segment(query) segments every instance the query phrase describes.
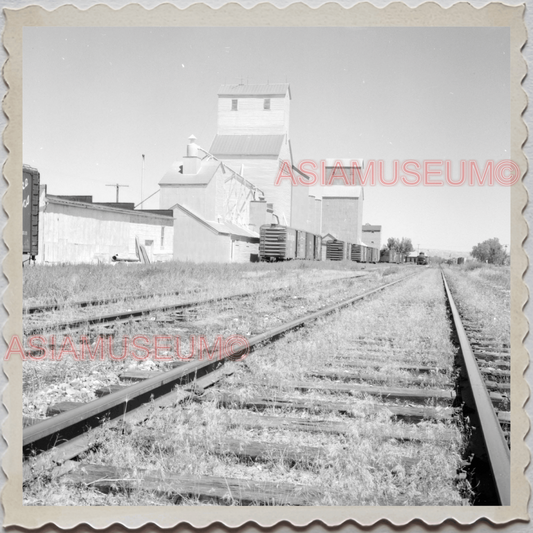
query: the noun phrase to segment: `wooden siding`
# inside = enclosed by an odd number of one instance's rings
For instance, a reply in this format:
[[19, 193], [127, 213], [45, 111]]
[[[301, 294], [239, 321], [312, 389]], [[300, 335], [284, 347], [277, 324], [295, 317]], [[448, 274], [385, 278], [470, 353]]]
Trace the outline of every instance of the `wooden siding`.
[[365, 228], [363, 225], [362, 234], [362, 242], [367, 245], [376, 248], [381, 249], [381, 230], [365, 230]]
[[316, 226], [315, 226], [317, 235], [318, 234], [322, 234], [321, 228], [322, 226], [322, 199], [320, 198], [316, 198], [315, 201], [315, 222]]
[[319, 232], [316, 226], [315, 200], [314, 196], [309, 195], [308, 198], [307, 216], [308, 222], [308, 227], [307, 231], [315, 234], [319, 233]]
[[240, 240], [232, 240], [232, 247], [231, 258], [232, 262], [243, 263], [247, 263], [251, 261], [251, 254], [258, 255], [259, 251], [259, 244]]
[[[174, 230], [172, 219], [163, 222], [160, 217], [150, 217], [134, 214], [127, 211], [122, 212], [87, 208], [61, 204], [49, 203], [41, 213], [40, 222], [40, 231], [43, 248], [38, 257], [39, 262], [56, 263], [60, 262], [75, 263], [109, 262], [115, 253], [123, 257], [135, 258], [135, 237], [138, 236], [142, 244], [152, 241], [152, 245], [148, 244], [147, 250], [153, 261], [168, 260], [172, 259], [173, 234]], [[164, 241], [161, 247], [161, 229], [164, 228]]]
[[290, 226], [299, 230], [307, 230], [307, 226], [309, 202], [309, 191], [307, 187], [298, 186], [292, 187], [291, 194], [291, 219]]
[[219, 135], [234, 134], [288, 134], [289, 130], [289, 116], [290, 102], [288, 94], [283, 98], [270, 98], [270, 110], [263, 110], [264, 98], [237, 98], [238, 102], [238, 107], [237, 111], [232, 111], [232, 102], [235, 98], [220, 97], [218, 100], [218, 125], [217, 132]]
[[[215, 220], [216, 190], [216, 180], [212, 179], [207, 185], [203, 186], [193, 185], [162, 185], [160, 195], [160, 209], [171, 209], [178, 203], [200, 215], [204, 218], [211, 220]], [[216, 174], [221, 173], [218, 169]]]
[[225, 263], [231, 261], [231, 239], [229, 235], [219, 235], [214, 232], [198, 221], [177, 208], [174, 211], [175, 222], [174, 241], [174, 259], [183, 261], [200, 262], [214, 262]]
[[361, 236], [362, 212], [362, 202], [356, 198], [332, 198], [324, 197], [322, 200], [322, 235], [329, 233], [335, 235], [337, 239], [351, 243], [355, 243], [360, 242]]

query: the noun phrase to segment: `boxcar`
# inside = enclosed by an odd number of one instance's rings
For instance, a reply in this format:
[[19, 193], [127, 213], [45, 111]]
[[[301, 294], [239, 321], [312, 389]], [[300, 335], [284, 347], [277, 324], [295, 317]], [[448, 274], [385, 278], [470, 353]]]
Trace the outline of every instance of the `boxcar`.
[[375, 248], [369, 247], [370, 256], [371, 256], [370, 262], [375, 263], [379, 262], [379, 257], [380, 257], [378, 248]]
[[23, 165], [23, 225], [22, 230], [23, 250], [23, 254], [28, 254], [33, 261], [38, 253], [39, 210], [40, 175], [38, 170], [27, 165]]
[[305, 259], [309, 260], [313, 260], [315, 257], [315, 238], [314, 234], [306, 232], [306, 250]]
[[315, 259], [318, 260], [322, 260], [322, 237], [318, 235], [314, 235], [315, 243]]
[[296, 259], [306, 259], [306, 244], [307, 246], [306, 237], [306, 231], [296, 230]]
[[396, 252], [393, 250], [382, 250], [380, 258], [380, 262], [390, 263], [394, 263], [396, 260]]
[[344, 259], [345, 255], [346, 243], [343, 241], [334, 240], [336, 241], [331, 241], [327, 242], [326, 247], [326, 259], [336, 261], [340, 261]]
[[350, 258], [353, 261], [360, 262], [361, 260], [361, 245], [355, 244], [353, 244], [351, 249]]
[[260, 227], [260, 233], [259, 256], [260, 260], [275, 260], [294, 259], [296, 256], [296, 230], [275, 224], [267, 224]]

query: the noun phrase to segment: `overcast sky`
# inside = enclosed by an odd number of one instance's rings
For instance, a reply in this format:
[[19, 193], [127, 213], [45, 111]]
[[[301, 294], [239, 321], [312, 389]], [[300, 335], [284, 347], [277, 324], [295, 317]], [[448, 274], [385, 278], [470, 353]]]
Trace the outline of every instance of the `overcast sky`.
[[[105, 184], [119, 183], [130, 186], [120, 190], [121, 201], [140, 202], [142, 154], [146, 155], [143, 191], [144, 197], [158, 190], [158, 182], [172, 162], [184, 155], [188, 137], [194, 133], [200, 146], [208, 150], [216, 132], [218, 85], [225, 83], [290, 82], [291, 94], [290, 136], [295, 163], [305, 159], [347, 158], [385, 161], [385, 178], [392, 177], [392, 161], [442, 159], [451, 161], [454, 177], [458, 177], [460, 159], [475, 160], [482, 167], [487, 160], [499, 161], [510, 157], [509, 33], [507, 28], [127, 28], [28, 28], [24, 28], [23, 93], [24, 163], [38, 168], [50, 194], [93, 195], [95, 201], [115, 201], [115, 190]], [[409, 236], [417, 247], [469, 251], [477, 242], [497, 236], [504, 245], [510, 242], [510, 189], [503, 187], [397, 187], [365, 187], [363, 222], [383, 225], [383, 238]], [[158, 193], [144, 206], [159, 207]]]

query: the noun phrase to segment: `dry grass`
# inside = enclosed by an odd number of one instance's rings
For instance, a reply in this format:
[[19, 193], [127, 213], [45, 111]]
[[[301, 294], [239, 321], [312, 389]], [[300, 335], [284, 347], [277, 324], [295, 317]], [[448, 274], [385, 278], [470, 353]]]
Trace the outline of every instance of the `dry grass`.
[[223, 289], [229, 292], [240, 292], [240, 288], [246, 291], [255, 285], [259, 286], [264, 282], [270, 283], [288, 277], [312, 273], [309, 277], [342, 276], [354, 271], [365, 270], [367, 266], [351, 262], [291, 261], [293, 262], [228, 264], [175, 262], [157, 263], [149, 265], [121, 263], [114, 265], [67, 265], [36, 265], [23, 269], [23, 291], [25, 304], [30, 305], [45, 303], [66, 302], [96, 298], [123, 297], [155, 293], [181, 291], [185, 294], [197, 294], [218, 292]]
[[[103, 361], [78, 361], [71, 355], [64, 355], [61, 360], [25, 361], [23, 367], [23, 413], [27, 416], [41, 418], [45, 416], [48, 406], [63, 401], [87, 402], [95, 399], [94, 390], [119, 382], [119, 374], [127, 370], [168, 370], [168, 364], [154, 361], [152, 352], [146, 361], [137, 361], [130, 355], [133, 351], [131, 344], [133, 337], [144, 334], [149, 340], [153, 349], [155, 336], [169, 336], [173, 338], [167, 343], [172, 347], [168, 352], [175, 358], [176, 337], [180, 337], [180, 353], [184, 356], [190, 353], [190, 337], [204, 337], [210, 345], [220, 336], [224, 338], [234, 334], [250, 337], [353, 294], [381, 283], [382, 275], [381, 269], [365, 277], [343, 280], [335, 280], [336, 271], [310, 269], [309, 262], [292, 262], [292, 272], [285, 266], [284, 289], [273, 292], [270, 290], [281, 282], [278, 278], [266, 281], [261, 264], [257, 265], [261, 270], [244, 272], [245, 277], [259, 277], [254, 296], [234, 301], [222, 301], [195, 310], [189, 320], [169, 322], [168, 314], [159, 313], [136, 322], [123, 323], [114, 325], [111, 331], [113, 338], [109, 339], [110, 332], [104, 328], [72, 332], [71, 337], [80, 355], [80, 338], [86, 337], [93, 351], [100, 335], [106, 336], [104, 343], [107, 348], [110, 340], [117, 358], [123, 351], [124, 338], [129, 339], [128, 357], [120, 361], [111, 360], [107, 354]], [[60, 353], [64, 335], [50, 331], [43, 334], [48, 343], [53, 335], [56, 343], [56, 359]], [[80, 311], [72, 308], [62, 313], [62, 319], [73, 319]], [[226, 284], [223, 289], [228, 290], [230, 281], [226, 280]], [[137, 350], [139, 358], [145, 354]], [[347, 273], [339, 270], [343, 278]], [[398, 272], [395, 276], [401, 276], [404, 272]], [[252, 290], [247, 286], [243, 291]]]
[[[187, 404], [178, 409], [170, 409], [123, 434], [102, 430], [99, 449], [89, 455], [87, 461], [120, 467], [196, 476], [205, 476], [288, 482], [312, 487], [314, 496], [310, 497], [309, 505], [468, 505], [469, 486], [456, 478], [461, 465], [463, 435], [455, 424], [427, 421], [416, 427], [392, 420], [384, 413], [368, 417], [360, 416], [366, 408], [381, 404], [379, 398], [357, 395], [325, 394], [319, 391], [305, 393], [290, 391], [290, 383], [304, 380], [320, 383], [320, 379], [309, 377], [310, 372], [334, 364], [337, 369], [347, 368], [342, 361], [370, 359], [369, 350], [359, 345], [356, 352], [352, 350], [356, 339], [381, 337], [394, 339], [389, 349], [377, 354], [393, 377], [408, 377], [401, 364], [426, 365], [435, 363], [451, 370], [454, 356], [441, 287], [436, 270], [426, 270], [421, 275], [313, 326], [289, 335], [277, 343], [255, 352], [241, 363], [235, 363], [236, 374], [223, 383], [221, 387], [246, 398], [262, 395], [273, 398], [295, 397], [351, 402], [353, 416], [348, 418], [333, 412], [308, 413], [286, 408], [281, 411], [271, 409], [263, 413], [343, 423], [347, 426], [347, 434], [314, 433], [284, 429], [246, 429], [237, 423], [243, 412], [230, 409], [219, 409], [214, 401]], [[217, 453], [222, 440], [231, 437], [245, 442], [253, 440], [282, 443], [297, 450], [304, 446], [318, 447], [325, 453], [322, 461], [291, 465], [280, 453], [251, 464], [233, 455]], [[170, 504], [175, 502], [146, 493], [101, 495], [85, 488], [82, 492], [70, 491], [65, 503], [71, 505], [105, 505]], [[47, 486], [45, 498], [33, 487], [27, 490], [27, 503], [49, 504], [58, 492], [65, 496], [64, 487], [53, 481]], [[412, 434], [414, 430], [424, 443], [382, 437], [391, 434]], [[405, 457], [417, 460], [412, 469], [403, 466]], [[383, 378], [383, 372], [371, 367], [376, 383]], [[186, 500], [178, 502], [193, 505], [199, 501]], [[433, 385], [443, 385], [438, 374]], [[250, 322], [243, 326], [246, 330], [254, 324]], [[392, 347], [404, 349], [401, 355]]]

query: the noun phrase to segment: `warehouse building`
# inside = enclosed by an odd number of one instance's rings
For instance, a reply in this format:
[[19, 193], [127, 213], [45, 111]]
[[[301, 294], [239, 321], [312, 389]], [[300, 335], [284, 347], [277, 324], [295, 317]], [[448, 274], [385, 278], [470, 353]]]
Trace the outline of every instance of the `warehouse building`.
[[37, 262], [48, 263], [85, 263], [110, 262], [114, 254], [123, 259], [137, 259], [135, 240], [144, 245], [151, 261], [164, 261], [172, 258], [174, 223], [172, 211], [133, 211], [133, 204], [94, 203], [91, 196], [59, 196], [47, 194], [46, 185], [42, 185], [39, 203], [39, 253], [36, 258]]

